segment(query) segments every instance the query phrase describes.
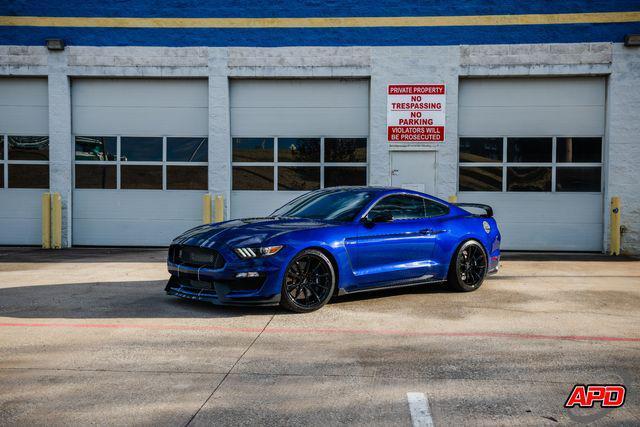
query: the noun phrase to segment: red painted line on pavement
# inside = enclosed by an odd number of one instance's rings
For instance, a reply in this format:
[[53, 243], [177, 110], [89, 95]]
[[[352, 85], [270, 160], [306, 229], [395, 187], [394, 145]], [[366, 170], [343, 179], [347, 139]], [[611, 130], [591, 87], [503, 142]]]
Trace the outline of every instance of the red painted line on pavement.
[[[462, 337], [485, 338], [507, 338], [529, 340], [559, 340], [582, 341], [627, 342], [640, 342], [640, 338], [628, 337], [597, 336], [529, 334], [517, 333], [485, 332], [417, 332], [398, 330], [322, 328], [305, 328], [269, 327], [262, 333], [301, 334], [344, 334], [367, 335], [386, 335], [432, 337]], [[252, 333], [261, 332], [263, 327], [232, 327], [209, 325], [178, 325], [144, 324], [60, 323], [0, 323], [0, 327], [55, 328], [100, 329], [126, 329], [204, 331], [239, 332]]]

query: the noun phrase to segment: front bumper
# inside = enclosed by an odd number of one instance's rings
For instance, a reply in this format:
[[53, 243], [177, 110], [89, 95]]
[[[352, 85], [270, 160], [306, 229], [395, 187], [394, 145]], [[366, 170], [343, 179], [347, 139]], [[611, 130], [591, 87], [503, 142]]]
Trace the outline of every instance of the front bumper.
[[[277, 305], [280, 301], [283, 265], [287, 265], [289, 256], [285, 253], [274, 256], [241, 261], [235, 254], [219, 246], [216, 250], [223, 255], [226, 261], [222, 268], [195, 267], [174, 262], [170, 255], [167, 264], [171, 277], [165, 288], [166, 293], [184, 299], [204, 301], [219, 305]], [[259, 277], [237, 278], [238, 273], [257, 273]]]
[[237, 295], [233, 296], [228, 295], [233, 292], [231, 286], [227, 284], [215, 282], [203, 282], [209, 283], [209, 287], [204, 287], [194, 286], [190, 279], [181, 279], [176, 276], [172, 275], [165, 288], [166, 293], [184, 299], [202, 301], [212, 303], [218, 305], [277, 305], [280, 301], [280, 294], [265, 298], [261, 296], [241, 296]]

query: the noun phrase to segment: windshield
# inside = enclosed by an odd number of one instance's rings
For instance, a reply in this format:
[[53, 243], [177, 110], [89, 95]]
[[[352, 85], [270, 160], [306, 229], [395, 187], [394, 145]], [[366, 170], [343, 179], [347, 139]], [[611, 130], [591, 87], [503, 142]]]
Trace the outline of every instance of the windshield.
[[326, 191], [312, 192], [295, 199], [273, 212], [271, 216], [278, 217], [290, 217], [336, 221], [345, 222], [354, 220], [356, 215], [362, 210], [373, 197], [372, 191]]

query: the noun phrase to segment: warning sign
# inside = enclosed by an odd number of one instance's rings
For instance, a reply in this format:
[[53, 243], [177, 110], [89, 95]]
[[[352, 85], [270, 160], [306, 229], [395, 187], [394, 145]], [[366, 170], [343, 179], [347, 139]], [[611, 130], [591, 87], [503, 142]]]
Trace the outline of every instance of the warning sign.
[[387, 114], [388, 141], [393, 142], [444, 142], [445, 128], [445, 84], [413, 84], [411, 85], [388, 85]]

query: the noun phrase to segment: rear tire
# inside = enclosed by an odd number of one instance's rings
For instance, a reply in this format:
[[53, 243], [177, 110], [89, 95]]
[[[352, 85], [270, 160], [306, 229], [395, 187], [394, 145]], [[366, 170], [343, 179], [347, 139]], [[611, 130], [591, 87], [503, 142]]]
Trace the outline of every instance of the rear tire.
[[463, 243], [454, 254], [451, 261], [448, 274], [448, 285], [450, 289], [461, 292], [469, 292], [477, 290], [482, 284], [486, 276], [488, 263], [487, 255], [482, 245], [478, 241], [470, 240]]
[[287, 310], [299, 313], [305, 313], [317, 310], [326, 304], [333, 296], [336, 284], [334, 269], [329, 259], [322, 252], [312, 249], [302, 251], [292, 259], [286, 269], [282, 285], [280, 305]]

